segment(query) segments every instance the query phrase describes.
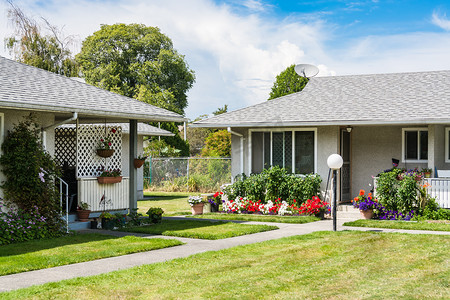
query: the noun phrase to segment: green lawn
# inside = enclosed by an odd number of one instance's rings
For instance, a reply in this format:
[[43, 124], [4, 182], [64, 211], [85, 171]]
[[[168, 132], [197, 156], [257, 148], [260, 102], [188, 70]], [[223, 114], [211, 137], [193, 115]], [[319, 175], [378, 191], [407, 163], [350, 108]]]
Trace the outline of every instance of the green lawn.
[[102, 258], [118, 256], [133, 253], [154, 250], [184, 244], [177, 240], [157, 239], [148, 239], [130, 236], [119, 238], [105, 235], [95, 234], [77, 234], [68, 236], [45, 240], [37, 240], [0, 246], [0, 275], [11, 274], [40, 269], [94, 260]]
[[63, 281], [1, 294], [2, 299], [68, 299], [76, 295], [76, 299], [236, 299], [429, 299], [450, 299], [450, 274], [448, 250], [450, 246], [450, 237], [446, 236], [344, 231], [342, 232], [320, 232], [200, 254], [167, 262], [147, 265], [96, 276]]
[[122, 231], [131, 232], [151, 234], [158, 234], [170, 236], [205, 239], [213, 240], [227, 238], [277, 229], [279, 228], [275, 226], [263, 225], [254, 225], [240, 224], [229, 222], [218, 221], [214, 222], [198, 220], [178, 220], [164, 219], [161, 224], [157, 224], [138, 227], [126, 228], [122, 229]]
[[348, 226], [363, 227], [383, 228], [394, 229], [422, 230], [439, 231], [450, 231], [450, 224], [440, 223], [431, 223], [424, 221], [417, 222], [407, 221], [400, 221], [378, 220], [364, 220], [360, 219], [362, 220], [358, 220], [351, 222], [347, 222], [342, 225]]
[[150, 200], [142, 200], [138, 201], [138, 212], [145, 215], [147, 211], [150, 207], [161, 207], [164, 211], [164, 216], [182, 215], [186, 215], [191, 214], [191, 209], [187, 201], [188, 197], [191, 195], [199, 195], [199, 193], [168, 192], [144, 192], [145, 197], [146, 196], [156, 197]]
[[207, 219], [227, 220], [246, 221], [267, 222], [290, 223], [302, 224], [321, 220], [319, 218], [312, 216], [285, 216], [269, 215], [235, 214], [213, 213], [206, 214], [193, 216], [190, 217], [196, 218]]

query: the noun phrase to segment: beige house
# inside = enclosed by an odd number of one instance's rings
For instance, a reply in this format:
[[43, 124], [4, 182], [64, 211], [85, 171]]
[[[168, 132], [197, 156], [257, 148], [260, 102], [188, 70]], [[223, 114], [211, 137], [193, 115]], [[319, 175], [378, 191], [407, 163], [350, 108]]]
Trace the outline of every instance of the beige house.
[[[429, 72], [340, 76], [312, 78], [303, 91], [196, 122], [192, 127], [227, 128], [232, 134], [232, 175], [243, 173], [249, 174], [261, 172], [263, 168], [275, 165], [281, 166], [296, 174], [317, 173], [322, 177], [324, 190], [328, 174], [327, 159], [330, 154], [337, 153], [343, 157], [344, 163], [339, 175], [338, 186], [341, 201], [347, 201], [355, 197], [360, 189], [371, 190], [374, 182], [373, 177], [384, 170], [392, 167], [392, 158], [400, 161], [399, 167], [410, 169], [431, 168], [433, 177], [437, 177], [438, 170], [450, 170], [450, 71]], [[429, 192], [438, 197], [439, 204], [443, 207], [450, 208], [450, 182], [444, 178], [431, 178]]]

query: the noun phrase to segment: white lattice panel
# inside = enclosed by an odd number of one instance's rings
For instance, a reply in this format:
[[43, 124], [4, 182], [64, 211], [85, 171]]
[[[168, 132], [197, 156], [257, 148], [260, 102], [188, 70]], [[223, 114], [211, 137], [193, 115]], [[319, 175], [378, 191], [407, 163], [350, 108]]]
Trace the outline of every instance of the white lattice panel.
[[76, 167], [76, 145], [77, 141], [76, 136], [76, 128], [67, 128], [61, 127], [55, 129], [55, 159], [61, 166], [65, 163], [67, 163], [69, 167]]
[[[116, 169], [121, 169], [122, 163], [121, 159], [122, 149], [122, 130], [120, 126], [116, 127], [97, 125], [80, 125], [78, 129], [77, 141], [78, 145], [78, 157], [77, 178], [96, 177], [101, 173], [98, 169], [102, 166], [109, 170]], [[100, 139], [108, 137], [111, 139], [112, 144], [111, 148], [115, 150], [113, 156], [106, 158], [102, 158], [95, 153]], [[112, 132], [112, 129], [116, 129], [115, 133]]]

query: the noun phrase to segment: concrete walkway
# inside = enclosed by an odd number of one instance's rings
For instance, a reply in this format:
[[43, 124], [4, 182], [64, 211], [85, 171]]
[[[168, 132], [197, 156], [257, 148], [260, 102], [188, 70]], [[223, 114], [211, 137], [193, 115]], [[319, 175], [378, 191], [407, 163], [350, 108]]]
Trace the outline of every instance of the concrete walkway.
[[[316, 222], [304, 224], [271, 223], [253, 222], [238, 222], [246, 224], [263, 224], [276, 225], [280, 229], [271, 231], [218, 240], [205, 240], [138, 234], [131, 234], [148, 238], [157, 238], [176, 239], [185, 243], [184, 245], [144, 252], [80, 263], [4, 276], [0, 276], [0, 292], [13, 290], [41, 284], [74, 278], [101, 274], [141, 265], [167, 261], [172, 259], [184, 257], [203, 252], [220, 250], [241, 245], [249, 244], [291, 236], [306, 234], [318, 231], [332, 231], [332, 220], [324, 220]], [[338, 220], [338, 230], [352, 230], [386, 232], [395, 232], [417, 234], [433, 234], [450, 235], [450, 232], [387, 229], [373, 228], [351, 227], [342, 226], [343, 222], [352, 221], [348, 219]], [[112, 231], [94, 230], [86, 230], [83, 232], [92, 232], [110, 234], [117, 236], [131, 235], [129, 233]]]

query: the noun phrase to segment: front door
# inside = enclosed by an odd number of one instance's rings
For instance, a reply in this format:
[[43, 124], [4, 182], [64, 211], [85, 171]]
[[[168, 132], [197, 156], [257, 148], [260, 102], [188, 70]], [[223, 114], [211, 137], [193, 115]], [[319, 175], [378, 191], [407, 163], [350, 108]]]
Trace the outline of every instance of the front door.
[[341, 184], [340, 189], [341, 193], [340, 202], [348, 202], [352, 199], [351, 194], [351, 131], [347, 130], [347, 128], [343, 128], [345, 129], [341, 129], [340, 144], [340, 153], [343, 159], [343, 165], [341, 169], [340, 176], [340, 182]]

